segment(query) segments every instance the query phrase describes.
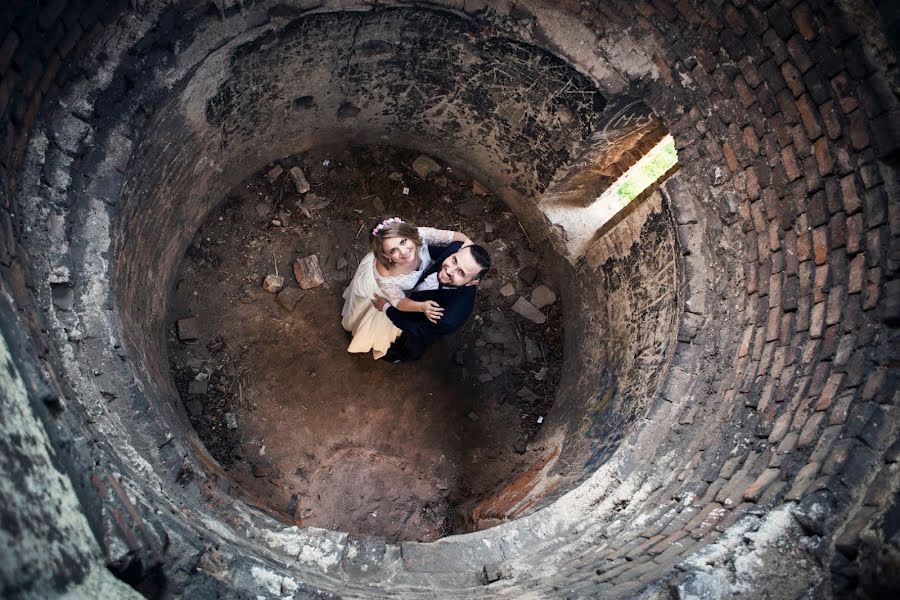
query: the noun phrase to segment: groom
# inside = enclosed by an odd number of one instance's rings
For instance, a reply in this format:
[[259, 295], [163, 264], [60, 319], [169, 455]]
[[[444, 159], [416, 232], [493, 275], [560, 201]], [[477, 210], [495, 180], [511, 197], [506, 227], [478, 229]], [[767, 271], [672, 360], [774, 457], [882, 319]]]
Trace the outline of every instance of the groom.
[[372, 301], [379, 310], [384, 310], [387, 303], [386, 314], [403, 333], [391, 346], [385, 356], [387, 361], [396, 362], [418, 360], [438, 337], [452, 333], [463, 325], [473, 310], [477, 285], [490, 268], [490, 256], [482, 246], [470, 244], [465, 246], [462, 242], [454, 242], [445, 247], [433, 245], [429, 249], [437, 257], [423, 273], [417, 284], [407, 296], [414, 301], [436, 301], [444, 311], [437, 323], [429, 321], [424, 313], [400, 312], [378, 296]]

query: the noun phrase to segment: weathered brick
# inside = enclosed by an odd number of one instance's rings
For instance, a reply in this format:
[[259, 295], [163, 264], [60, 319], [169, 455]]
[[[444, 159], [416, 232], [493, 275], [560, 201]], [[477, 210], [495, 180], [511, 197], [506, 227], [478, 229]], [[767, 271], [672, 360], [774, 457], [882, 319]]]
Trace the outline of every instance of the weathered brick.
[[832, 407], [829, 417], [829, 425], [833, 426], [842, 424], [845, 422], [849, 408], [853, 401], [854, 397], [853, 389], [839, 396], [839, 397]]
[[777, 479], [780, 474], [780, 469], [774, 468], [767, 468], [743, 491], [742, 498], [747, 501], [752, 502], [757, 502], [765, 490]]
[[[859, 293], [862, 289], [866, 273], [865, 255], [856, 255], [851, 261], [849, 271], [847, 292], [851, 294]], [[850, 251], [848, 242], [848, 252]]]
[[811, 338], [820, 338], [824, 329], [826, 306], [824, 302], [820, 302], [812, 306], [812, 309], [809, 324], [809, 333]]
[[873, 400], [878, 400], [883, 389], [887, 378], [887, 369], [880, 367], [871, 372], [868, 376], [861, 395], [862, 399], [866, 401]]
[[823, 225], [813, 229], [812, 234], [813, 254], [816, 265], [824, 265], [827, 261], [829, 247], [827, 227]]
[[855, 87], [850, 81], [846, 73], [840, 73], [831, 79], [831, 86], [839, 105], [844, 114], [849, 114], [858, 108], [858, 102], [856, 98]]
[[800, 176], [801, 172], [793, 146], [785, 146], [781, 151], [782, 164], [783, 164], [788, 181], [794, 181]]
[[786, 46], [789, 57], [801, 73], [804, 73], [812, 67], [812, 62], [807, 52], [805, 43], [799, 35], [793, 35], [787, 42]]
[[822, 130], [819, 121], [818, 112], [808, 94], [804, 94], [797, 99], [796, 104], [797, 110], [810, 140], [817, 140], [822, 134]]
[[866, 191], [865, 195], [866, 215], [866, 227], [873, 228], [886, 223], [888, 212], [888, 196], [883, 184]]
[[822, 137], [817, 140], [814, 145], [814, 152], [816, 164], [819, 174], [823, 176], [831, 174], [834, 166], [834, 161], [830, 152], [829, 144], [826, 138]]
[[847, 235], [846, 233], [846, 216], [842, 213], [836, 213], [830, 218], [828, 229], [829, 248], [832, 250], [845, 247]]
[[856, 179], [855, 175], [848, 175], [845, 177], [841, 178], [841, 197], [843, 201], [843, 206], [848, 215], [858, 212], [862, 205], [857, 192]]
[[810, 445], [816, 438], [819, 427], [825, 419], [825, 413], [821, 412], [816, 412], [807, 420], [800, 434], [797, 444], [799, 448], [804, 448]]
[[847, 218], [846, 223], [846, 250], [848, 254], [856, 254], [862, 251], [863, 232], [863, 216], [860, 212]]
[[804, 494], [816, 478], [821, 467], [821, 463], [815, 462], [811, 462], [804, 465], [793, 480], [793, 484], [791, 488], [785, 496], [785, 500], [792, 501], [800, 500]]
[[857, 150], [863, 149], [869, 146], [871, 142], [868, 130], [867, 119], [861, 110], [858, 109], [848, 115], [848, 137], [853, 148]]
[[870, 266], [876, 266], [880, 260], [883, 252], [883, 241], [885, 237], [883, 234], [884, 226], [868, 230], [866, 237], [866, 247], [865, 251]]

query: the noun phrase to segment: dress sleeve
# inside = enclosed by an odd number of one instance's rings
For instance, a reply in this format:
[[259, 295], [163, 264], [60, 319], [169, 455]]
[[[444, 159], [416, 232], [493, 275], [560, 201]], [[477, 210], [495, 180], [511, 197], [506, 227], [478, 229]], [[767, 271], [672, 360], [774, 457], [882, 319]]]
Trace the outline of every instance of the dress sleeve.
[[379, 273], [376, 270], [375, 278], [377, 283], [383, 294], [383, 295], [394, 308], [400, 301], [406, 297], [403, 288], [398, 284], [390, 281], [390, 279], [381, 277]]
[[425, 243], [434, 245], [445, 246], [449, 244], [453, 241], [454, 231], [448, 230], [437, 229], [429, 227], [418, 227], [418, 233]]

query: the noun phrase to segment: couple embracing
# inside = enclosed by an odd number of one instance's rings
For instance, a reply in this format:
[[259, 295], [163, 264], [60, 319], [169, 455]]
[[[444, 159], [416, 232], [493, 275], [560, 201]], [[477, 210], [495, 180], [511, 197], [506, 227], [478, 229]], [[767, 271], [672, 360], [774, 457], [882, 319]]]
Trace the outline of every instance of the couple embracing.
[[435, 340], [460, 328], [473, 310], [477, 285], [490, 268], [490, 256], [484, 248], [474, 244], [464, 233], [427, 227], [416, 227], [397, 218], [389, 218], [373, 228], [371, 251], [361, 261], [350, 284], [343, 294], [342, 326], [354, 336], [347, 351], [357, 353], [372, 351], [375, 359], [384, 357], [391, 362], [418, 360]]

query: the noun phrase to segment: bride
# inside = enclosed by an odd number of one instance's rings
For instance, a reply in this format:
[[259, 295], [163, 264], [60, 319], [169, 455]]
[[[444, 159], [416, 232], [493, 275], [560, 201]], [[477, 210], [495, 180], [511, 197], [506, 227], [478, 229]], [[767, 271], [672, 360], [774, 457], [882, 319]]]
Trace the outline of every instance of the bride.
[[361, 261], [348, 287], [343, 293], [342, 326], [354, 336], [347, 350], [352, 353], [364, 353], [372, 350], [375, 359], [381, 358], [401, 332], [384, 313], [376, 309], [372, 302], [376, 294], [381, 296], [397, 309], [406, 312], [421, 312], [434, 323], [440, 320], [443, 310], [435, 301], [417, 302], [405, 297], [405, 293], [415, 287], [422, 274], [432, 261], [429, 245], [445, 246], [455, 241], [472, 243], [464, 233], [427, 227], [416, 227], [396, 217], [385, 220], [373, 229], [371, 251]]

